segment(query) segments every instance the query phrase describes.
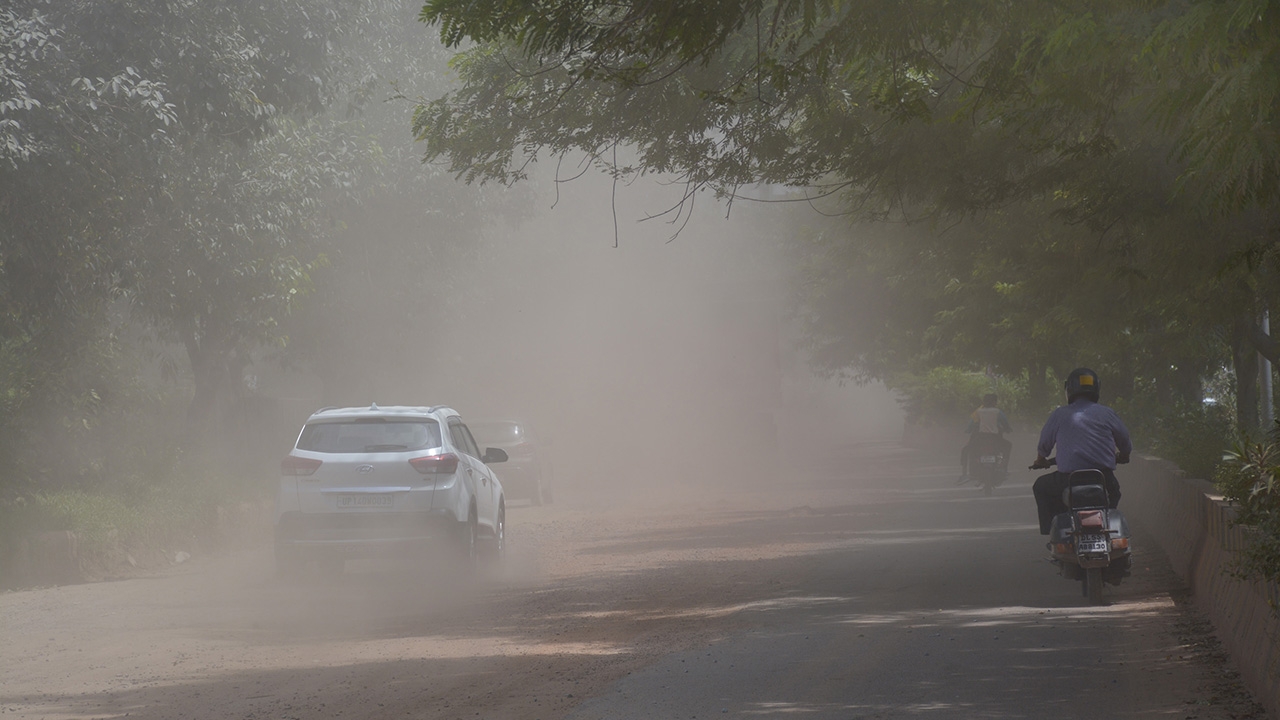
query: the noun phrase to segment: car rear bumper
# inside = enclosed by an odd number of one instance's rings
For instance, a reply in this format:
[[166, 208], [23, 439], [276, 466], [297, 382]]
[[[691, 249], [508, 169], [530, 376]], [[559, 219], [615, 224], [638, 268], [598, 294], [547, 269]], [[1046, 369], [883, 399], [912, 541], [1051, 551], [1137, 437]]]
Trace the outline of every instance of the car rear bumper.
[[277, 550], [292, 552], [304, 557], [314, 555], [356, 557], [374, 556], [416, 550], [447, 542], [457, 523], [450, 512], [440, 511], [406, 513], [384, 512], [316, 513], [287, 512], [281, 515], [274, 531]]

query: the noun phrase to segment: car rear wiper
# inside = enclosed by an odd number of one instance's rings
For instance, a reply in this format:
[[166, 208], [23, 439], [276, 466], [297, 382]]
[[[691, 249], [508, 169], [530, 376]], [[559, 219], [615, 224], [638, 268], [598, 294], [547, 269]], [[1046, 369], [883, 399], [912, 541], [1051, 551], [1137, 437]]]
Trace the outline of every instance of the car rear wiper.
[[409, 449], [407, 445], [397, 444], [376, 444], [372, 445], [367, 445], [363, 448], [365, 452], [405, 451]]

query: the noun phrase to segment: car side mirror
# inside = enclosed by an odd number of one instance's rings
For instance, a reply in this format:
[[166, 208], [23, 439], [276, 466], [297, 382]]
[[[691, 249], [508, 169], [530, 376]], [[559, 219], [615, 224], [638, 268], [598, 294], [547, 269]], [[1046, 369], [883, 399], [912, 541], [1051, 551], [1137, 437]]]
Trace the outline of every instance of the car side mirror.
[[506, 462], [509, 458], [507, 453], [503, 449], [490, 447], [485, 449], [484, 453], [481, 459], [483, 463], [488, 464]]

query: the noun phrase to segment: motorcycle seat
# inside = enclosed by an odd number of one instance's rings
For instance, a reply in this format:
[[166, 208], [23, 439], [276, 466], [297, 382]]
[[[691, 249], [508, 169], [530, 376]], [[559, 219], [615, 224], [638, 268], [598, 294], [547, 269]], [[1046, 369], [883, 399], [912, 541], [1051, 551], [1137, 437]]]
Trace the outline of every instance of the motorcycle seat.
[[1064, 490], [1063, 501], [1068, 508], [1077, 509], [1104, 508], [1108, 506], [1108, 495], [1103, 485], [1075, 485]]

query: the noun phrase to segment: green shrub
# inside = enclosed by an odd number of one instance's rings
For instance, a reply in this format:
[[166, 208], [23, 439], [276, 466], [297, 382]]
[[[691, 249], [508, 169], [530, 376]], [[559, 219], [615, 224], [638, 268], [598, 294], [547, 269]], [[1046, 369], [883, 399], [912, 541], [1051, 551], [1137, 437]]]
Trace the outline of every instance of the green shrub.
[[999, 407], [1012, 416], [1026, 397], [1026, 383], [1022, 378], [1012, 379], [959, 369], [954, 367], [938, 367], [921, 376], [903, 376], [891, 387], [899, 392], [908, 423], [920, 425], [951, 424], [963, 423], [972, 411], [979, 406], [984, 395], [993, 392], [999, 396]]
[[1248, 529], [1246, 546], [1236, 554], [1235, 573], [1240, 577], [1280, 583], [1280, 459], [1280, 435], [1274, 430], [1263, 442], [1241, 441], [1226, 455], [1217, 473], [1216, 483], [1226, 500], [1230, 501], [1237, 512], [1235, 524]]
[[1233, 432], [1232, 420], [1223, 407], [1214, 405], [1200, 407], [1184, 407], [1158, 414], [1148, 429], [1151, 434], [1148, 439], [1151, 450], [1162, 457], [1175, 463], [1189, 477], [1208, 479], [1214, 478], [1218, 467], [1230, 445], [1229, 439]]
[[37, 493], [0, 501], [0, 559], [10, 558], [23, 538], [39, 532], [69, 530], [77, 533], [80, 558], [90, 566], [107, 567], [124, 551], [185, 549], [194, 550], [211, 537], [219, 504], [241, 499], [235, 488], [226, 483], [194, 482], [154, 485], [131, 493], [72, 490]]

